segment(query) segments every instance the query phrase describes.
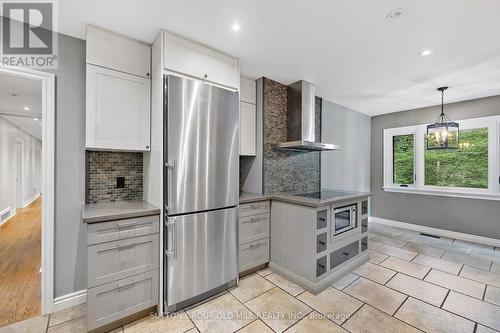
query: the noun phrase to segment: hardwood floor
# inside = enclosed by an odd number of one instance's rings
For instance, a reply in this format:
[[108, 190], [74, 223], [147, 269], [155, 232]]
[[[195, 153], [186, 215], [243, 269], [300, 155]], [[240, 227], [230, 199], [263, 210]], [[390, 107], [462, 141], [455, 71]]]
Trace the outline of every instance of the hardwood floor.
[[41, 298], [41, 274], [39, 273], [41, 265], [41, 197], [25, 208], [18, 210], [15, 216], [9, 220], [0, 227], [0, 326], [35, 316], [40, 314]]

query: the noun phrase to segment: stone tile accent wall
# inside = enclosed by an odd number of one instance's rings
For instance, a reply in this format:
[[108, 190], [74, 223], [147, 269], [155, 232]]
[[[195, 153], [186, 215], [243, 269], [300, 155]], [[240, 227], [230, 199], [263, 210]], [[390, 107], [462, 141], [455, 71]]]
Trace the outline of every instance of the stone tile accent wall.
[[[86, 181], [87, 191], [86, 203], [91, 203], [117, 201], [124, 200], [138, 200], [142, 199], [143, 193], [143, 154], [132, 152], [105, 152], [87, 151], [87, 177]], [[125, 177], [125, 188], [117, 188], [116, 177]]]
[[[264, 77], [263, 111], [264, 121], [264, 136], [263, 140], [264, 144], [264, 171], [263, 175], [264, 189], [264, 193], [277, 193], [312, 192], [319, 191], [321, 187], [320, 182], [320, 152], [295, 152], [283, 151], [272, 149], [273, 144], [287, 141], [287, 86]], [[321, 99], [316, 97], [316, 133], [317, 141], [320, 141], [321, 115]]]

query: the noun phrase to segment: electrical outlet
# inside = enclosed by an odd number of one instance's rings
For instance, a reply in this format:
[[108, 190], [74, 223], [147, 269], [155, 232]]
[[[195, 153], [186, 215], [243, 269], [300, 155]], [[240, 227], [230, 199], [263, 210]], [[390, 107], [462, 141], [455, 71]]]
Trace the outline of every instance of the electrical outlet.
[[116, 188], [125, 188], [125, 177], [116, 177]]

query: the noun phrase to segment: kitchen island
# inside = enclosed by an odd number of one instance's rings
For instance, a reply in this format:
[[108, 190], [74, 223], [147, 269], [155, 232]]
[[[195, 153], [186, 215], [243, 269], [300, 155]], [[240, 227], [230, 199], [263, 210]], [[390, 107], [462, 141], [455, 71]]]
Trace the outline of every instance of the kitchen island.
[[368, 253], [367, 249], [368, 241], [367, 233], [368, 229], [368, 200], [371, 193], [326, 190], [320, 192], [300, 194], [278, 194], [260, 195], [248, 193], [242, 193], [240, 197], [240, 204], [246, 204], [264, 201], [270, 202], [270, 251], [269, 268], [313, 293], [317, 294], [364, 262], [368, 261]]

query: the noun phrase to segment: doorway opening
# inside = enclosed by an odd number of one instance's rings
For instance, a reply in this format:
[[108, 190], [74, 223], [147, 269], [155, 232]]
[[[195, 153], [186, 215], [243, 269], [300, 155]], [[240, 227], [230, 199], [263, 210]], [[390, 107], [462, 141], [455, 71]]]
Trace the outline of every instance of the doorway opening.
[[53, 171], [54, 107], [54, 75], [20, 68], [11, 68], [0, 66], [0, 300], [0, 326], [52, 312], [53, 300], [53, 178], [49, 176]]

